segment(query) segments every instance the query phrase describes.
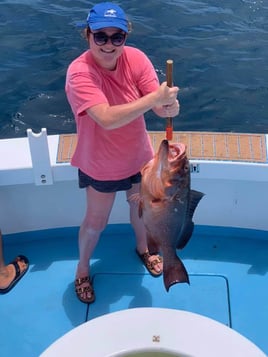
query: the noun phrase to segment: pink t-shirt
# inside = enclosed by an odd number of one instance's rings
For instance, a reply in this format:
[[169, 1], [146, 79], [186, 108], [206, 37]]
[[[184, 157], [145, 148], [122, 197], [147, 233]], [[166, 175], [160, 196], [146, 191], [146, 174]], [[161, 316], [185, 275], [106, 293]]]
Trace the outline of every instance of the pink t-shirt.
[[80, 168], [83, 172], [97, 180], [118, 180], [126, 178], [139, 172], [143, 165], [153, 157], [153, 151], [146, 128], [143, 115], [129, 123], [117, 129], [107, 130], [98, 125], [85, 111], [89, 108], [100, 103], [107, 103], [114, 105], [130, 102], [157, 89], [159, 82], [155, 71], [151, 63], [145, 54], [136, 48], [125, 46], [122, 54], [118, 60], [117, 68], [113, 72], [99, 67], [95, 62], [89, 49], [70, 64], [67, 73], [65, 90], [76, 120], [78, 140], [76, 149], [71, 161], [72, 165]]

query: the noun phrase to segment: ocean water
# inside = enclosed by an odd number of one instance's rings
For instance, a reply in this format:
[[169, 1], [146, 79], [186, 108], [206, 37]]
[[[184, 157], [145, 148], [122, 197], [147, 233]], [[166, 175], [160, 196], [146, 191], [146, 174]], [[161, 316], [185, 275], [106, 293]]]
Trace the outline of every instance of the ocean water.
[[[174, 63], [173, 74], [174, 83], [180, 87], [179, 98], [181, 105], [181, 114], [174, 119], [174, 130], [268, 133], [268, 0], [132, 0], [118, 2], [125, 10], [133, 24], [133, 31], [129, 37], [128, 44], [137, 47], [146, 52], [153, 63], [161, 81], [165, 80], [166, 59], [172, 59]], [[0, 138], [22, 137], [26, 135], [26, 129], [31, 128], [38, 133], [43, 126], [47, 128], [48, 134], [75, 132], [75, 121], [65, 97], [64, 88], [66, 69], [71, 61], [87, 48], [86, 42], [81, 35], [81, 23], [85, 22], [88, 11], [96, 2], [81, 0], [1, 0], [0, 5]], [[148, 130], [165, 130], [165, 121], [150, 113], [145, 114]]]

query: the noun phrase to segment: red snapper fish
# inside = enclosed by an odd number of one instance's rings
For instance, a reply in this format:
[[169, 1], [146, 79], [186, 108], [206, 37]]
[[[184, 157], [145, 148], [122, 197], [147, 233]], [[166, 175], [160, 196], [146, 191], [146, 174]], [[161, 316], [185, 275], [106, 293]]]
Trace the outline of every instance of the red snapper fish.
[[186, 269], [183, 263], [177, 255], [176, 249], [181, 249], [185, 247], [191, 237], [194, 228], [194, 224], [192, 220], [194, 212], [199, 202], [204, 194], [190, 188], [190, 167], [188, 159], [186, 155], [186, 146], [182, 143], [177, 143], [169, 144], [168, 140], [163, 140], [160, 145], [159, 150], [151, 161], [145, 165], [141, 171], [142, 177], [139, 207], [139, 214], [142, 218], [146, 228], [149, 252], [153, 253], [157, 252], [161, 252], [163, 256], [163, 276], [165, 288], [168, 292], [171, 286], [177, 283], [189, 282], [189, 277]]

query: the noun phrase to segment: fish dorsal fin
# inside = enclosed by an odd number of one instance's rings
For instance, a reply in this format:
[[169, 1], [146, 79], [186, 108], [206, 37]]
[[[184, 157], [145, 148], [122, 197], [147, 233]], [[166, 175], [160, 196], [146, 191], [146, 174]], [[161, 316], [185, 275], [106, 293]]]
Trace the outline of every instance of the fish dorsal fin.
[[185, 227], [183, 227], [183, 232], [182, 230], [181, 235], [178, 243], [176, 248], [179, 249], [183, 249], [186, 245], [190, 239], [192, 235], [194, 227], [194, 224], [190, 218], [189, 219], [187, 222]]
[[203, 193], [195, 190], [190, 190], [190, 194], [189, 211], [189, 218], [191, 218], [192, 219], [194, 212], [198, 204], [204, 195]]
[[199, 191], [191, 190], [190, 193], [189, 207], [188, 214], [185, 224], [182, 229], [180, 238], [176, 248], [179, 249], [183, 249], [186, 245], [190, 239], [192, 235], [194, 227], [194, 224], [192, 220], [194, 212], [199, 202], [202, 198], [205, 195]]

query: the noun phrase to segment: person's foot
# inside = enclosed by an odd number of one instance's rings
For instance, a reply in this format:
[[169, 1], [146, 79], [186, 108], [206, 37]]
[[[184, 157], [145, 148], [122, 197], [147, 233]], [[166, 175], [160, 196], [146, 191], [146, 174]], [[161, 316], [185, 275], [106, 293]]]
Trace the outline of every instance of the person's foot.
[[85, 277], [77, 278], [76, 277], [75, 284], [75, 288], [76, 294], [79, 300], [84, 303], [91, 303], [95, 301], [95, 296], [91, 281], [89, 276], [83, 276]]
[[11, 262], [7, 265], [0, 268], [0, 293], [6, 293], [11, 290], [27, 271], [29, 266], [29, 262], [27, 258], [23, 255], [19, 255]]
[[163, 260], [161, 256], [157, 254], [153, 254], [151, 255], [148, 250], [144, 253], [139, 253], [136, 249], [137, 254], [150, 274], [155, 277], [159, 276], [162, 274], [163, 270]]

